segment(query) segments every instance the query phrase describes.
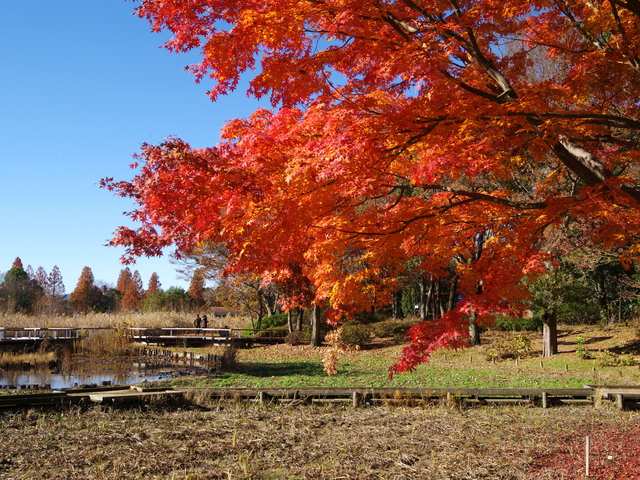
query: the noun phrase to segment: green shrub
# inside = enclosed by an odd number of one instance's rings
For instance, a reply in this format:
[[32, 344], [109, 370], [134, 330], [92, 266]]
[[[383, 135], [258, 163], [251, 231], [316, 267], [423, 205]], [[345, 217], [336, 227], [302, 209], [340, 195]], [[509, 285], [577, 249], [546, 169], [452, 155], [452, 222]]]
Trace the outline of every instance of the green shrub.
[[278, 328], [279, 327], [287, 326], [287, 313], [280, 313], [274, 315], [263, 317], [261, 323], [261, 328], [264, 329]]
[[396, 344], [401, 344], [406, 342], [406, 338], [405, 336], [409, 329], [418, 323], [414, 320], [407, 320], [397, 324], [393, 331], [394, 340]]
[[494, 338], [490, 345], [487, 346], [485, 350], [486, 358], [489, 360], [497, 359], [502, 360], [510, 358], [523, 358], [530, 354], [531, 350], [531, 340], [527, 337], [520, 334], [514, 335], [502, 335]]
[[260, 324], [260, 331], [256, 331], [255, 333], [251, 330], [254, 328], [253, 324], [249, 324], [244, 328], [247, 329], [243, 332], [243, 336], [247, 337], [260, 336], [269, 336], [269, 332], [265, 332], [262, 330], [266, 330], [275, 329], [280, 330], [287, 329], [287, 313], [280, 313], [275, 315], [267, 316], [262, 318]]
[[576, 352], [579, 358], [584, 359], [590, 359], [594, 358], [592, 354], [587, 350], [585, 346], [588, 340], [584, 337], [578, 337], [576, 340], [577, 345], [576, 350]]
[[536, 315], [532, 317], [500, 317], [496, 319], [496, 329], [503, 331], [542, 331], [543, 326], [542, 319]]
[[348, 324], [344, 326], [344, 330], [341, 336], [341, 340], [348, 345], [352, 346], [363, 347], [368, 344], [371, 338], [371, 329], [368, 325], [354, 324]]

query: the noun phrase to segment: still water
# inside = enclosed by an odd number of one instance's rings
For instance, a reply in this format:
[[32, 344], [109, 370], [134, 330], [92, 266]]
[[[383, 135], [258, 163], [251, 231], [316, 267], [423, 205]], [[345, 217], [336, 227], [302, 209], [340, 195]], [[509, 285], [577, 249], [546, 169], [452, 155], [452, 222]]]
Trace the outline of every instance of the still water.
[[201, 367], [156, 364], [143, 362], [129, 361], [111, 361], [109, 362], [92, 362], [72, 363], [60, 369], [51, 370], [45, 367], [38, 367], [23, 371], [0, 369], [0, 388], [35, 388], [36, 384], [40, 388], [60, 389], [86, 385], [126, 385], [149, 381], [161, 380], [182, 375], [202, 374], [204, 371]]

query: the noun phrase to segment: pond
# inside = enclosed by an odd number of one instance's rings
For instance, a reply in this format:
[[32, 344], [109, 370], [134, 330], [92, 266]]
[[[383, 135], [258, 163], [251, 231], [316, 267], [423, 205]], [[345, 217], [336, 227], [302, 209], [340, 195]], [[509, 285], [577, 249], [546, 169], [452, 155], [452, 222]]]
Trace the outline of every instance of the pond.
[[61, 389], [82, 386], [127, 385], [148, 381], [156, 381], [183, 375], [192, 375], [206, 373], [206, 369], [198, 366], [168, 365], [164, 362], [158, 362], [134, 360], [118, 361], [74, 361], [60, 368], [49, 368], [45, 366], [34, 367], [29, 369], [0, 369], [0, 389], [15, 388], [21, 389], [44, 388]]

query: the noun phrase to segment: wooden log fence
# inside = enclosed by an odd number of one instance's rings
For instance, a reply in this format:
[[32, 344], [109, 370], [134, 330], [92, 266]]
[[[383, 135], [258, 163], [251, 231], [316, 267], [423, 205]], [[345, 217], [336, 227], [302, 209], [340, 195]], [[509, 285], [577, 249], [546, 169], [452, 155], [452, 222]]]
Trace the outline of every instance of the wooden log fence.
[[107, 387], [71, 389], [50, 393], [0, 395], [0, 408], [65, 405], [88, 399], [95, 402], [111, 404], [153, 400], [174, 400], [183, 398], [183, 392], [198, 392], [197, 399], [208, 395], [211, 401], [228, 402], [247, 402], [257, 404], [317, 405], [339, 404], [360, 408], [383, 406], [398, 406], [417, 407], [433, 405], [458, 405], [462, 406], [522, 404], [544, 408], [566, 405], [582, 405], [599, 406], [608, 403], [620, 409], [640, 409], [640, 386], [605, 386], [578, 388], [554, 388], [550, 389], [536, 388], [513, 389], [421, 388], [399, 388], [385, 387], [363, 388], [338, 387], [328, 388], [315, 387], [301, 388], [250, 388], [246, 387], [232, 388], [193, 388], [180, 390], [166, 389], [143, 389], [139, 387]]

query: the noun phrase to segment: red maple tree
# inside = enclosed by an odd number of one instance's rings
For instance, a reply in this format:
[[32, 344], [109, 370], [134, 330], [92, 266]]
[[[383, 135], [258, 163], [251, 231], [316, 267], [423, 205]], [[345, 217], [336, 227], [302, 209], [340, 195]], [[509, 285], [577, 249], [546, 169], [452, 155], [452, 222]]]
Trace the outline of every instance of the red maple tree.
[[[519, 281], [544, 269], [554, 253], [547, 248], [547, 236], [572, 224], [583, 225], [588, 240], [618, 253], [625, 266], [633, 265], [639, 254], [640, 202], [638, 159], [640, 76], [640, 7], [636, 1], [568, 2], [557, 0], [402, 0], [381, 3], [358, 0], [321, 2], [229, 0], [177, 2], [144, 0], [137, 10], [157, 30], [168, 29], [173, 35], [165, 46], [175, 53], [199, 48], [202, 62], [189, 67], [199, 81], [212, 81], [211, 99], [235, 89], [242, 75], [252, 75], [248, 95], [270, 98], [274, 109], [259, 109], [247, 119], [231, 120], [223, 130], [223, 142], [212, 148], [194, 149], [180, 139], [170, 138], [159, 145], [144, 145], [135, 165], [141, 169], [130, 183], [104, 179], [103, 185], [135, 200], [137, 209], [129, 215], [142, 226], [135, 230], [121, 226], [111, 243], [126, 246], [128, 256], [159, 255], [169, 244], [184, 252], [204, 242], [224, 242], [229, 252], [228, 272], [253, 272], [272, 282], [288, 279], [294, 265], [309, 283], [315, 305], [330, 304], [330, 320], [387, 302], [409, 260], [436, 278], [454, 269], [460, 302], [437, 321], [416, 326], [408, 333], [412, 341], [394, 369], [400, 373], [427, 359], [433, 348], [459, 346], [466, 341], [470, 316], [481, 324], [497, 311], [515, 311], [526, 294]], [[484, 237], [481, 256], [476, 255], [478, 236]]]

